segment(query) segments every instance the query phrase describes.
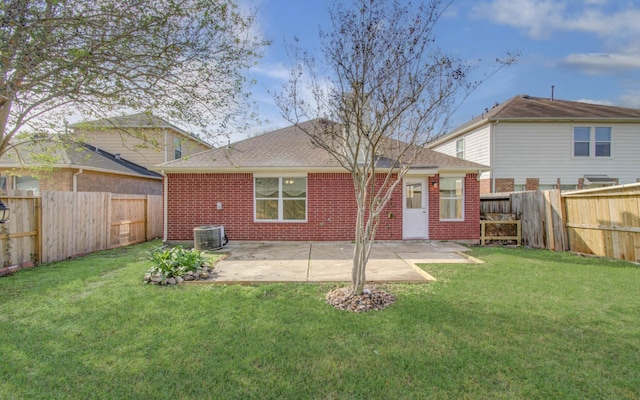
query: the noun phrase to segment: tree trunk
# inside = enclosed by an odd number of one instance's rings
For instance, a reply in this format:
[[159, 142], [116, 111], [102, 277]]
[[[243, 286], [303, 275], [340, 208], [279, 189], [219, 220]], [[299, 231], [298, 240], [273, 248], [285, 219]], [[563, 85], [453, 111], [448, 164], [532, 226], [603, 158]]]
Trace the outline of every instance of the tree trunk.
[[367, 256], [365, 258], [366, 244], [366, 237], [364, 229], [364, 217], [365, 211], [363, 207], [358, 207], [356, 223], [356, 235], [354, 248], [352, 272], [352, 281], [351, 283], [354, 294], [362, 294], [366, 280], [365, 273]]

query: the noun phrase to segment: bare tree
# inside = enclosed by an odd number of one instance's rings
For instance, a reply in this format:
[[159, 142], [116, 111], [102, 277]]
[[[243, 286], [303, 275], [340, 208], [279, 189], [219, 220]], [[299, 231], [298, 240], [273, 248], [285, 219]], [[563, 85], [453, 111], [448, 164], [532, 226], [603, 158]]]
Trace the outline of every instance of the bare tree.
[[[352, 288], [355, 294], [362, 293], [366, 280], [365, 271], [382, 212], [399, 184], [430, 138], [444, 132], [450, 116], [457, 106], [481, 82], [470, 79], [476, 64], [446, 54], [435, 45], [434, 29], [443, 12], [451, 3], [433, 0], [413, 8], [411, 4], [402, 7], [397, 1], [355, 0], [350, 6], [337, 2], [330, 10], [331, 30], [320, 32], [323, 63], [318, 63], [309, 53], [293, 48], [293, 57], [298, 64], [291, 70], [290, 80], [284, 92], [276, 96], [276, 101], [286, 119], [295, 124], [305, 120], [316, 120], [315, 127], [305, 130], [313, 143], [329, 152], [351, 175], [354, 184], [357, 209], [352, 275]], [[496, 60], [496, 64], [484, 79], [515, 59], [509, 56], [503, 60]], [[326, 74], [317, 73], [321, 66]]]
[[111, 117], [119, 113], [148, 111], [195, 127], [206, 136], [212, 123], [224, 124], [245, 101], [243, 69], [250, 66], [266, 42], [252, 32], [253, 15], [242, 14], [232, 0], [6, 0], [0, 3], [0, 155], [6, 152], [18, 132], [50, 132], [64, 128], [63, 119], [74, 112], [87, 119]]

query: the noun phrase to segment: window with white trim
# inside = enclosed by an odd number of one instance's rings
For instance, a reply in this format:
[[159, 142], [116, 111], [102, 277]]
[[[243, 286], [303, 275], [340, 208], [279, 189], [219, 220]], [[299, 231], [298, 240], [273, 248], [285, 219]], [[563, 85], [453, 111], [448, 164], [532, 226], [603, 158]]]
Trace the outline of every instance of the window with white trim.
[[462, 159], [464, 159], [464, 138], [463, 138], [456, 140], [456, 157]]
[[612, 129], [611, 127], [602, 127], [576, 126], [573, 129], [573, 157], [611, 157]]
[[182, 158], [182, 140], [183, 139], [175, 137], [177, 138], [174, 138], [174, 159], [177, 159], [175, 160]]
[[440, 203], [440, 220], [463, 220], [464, 188], [464, 177], [459, 177], [451, 178], [441, 177], [439, 185]]
[[254, 189], [255, 221], [306, 221], [307, 187], [307, 177], [254, 177]]

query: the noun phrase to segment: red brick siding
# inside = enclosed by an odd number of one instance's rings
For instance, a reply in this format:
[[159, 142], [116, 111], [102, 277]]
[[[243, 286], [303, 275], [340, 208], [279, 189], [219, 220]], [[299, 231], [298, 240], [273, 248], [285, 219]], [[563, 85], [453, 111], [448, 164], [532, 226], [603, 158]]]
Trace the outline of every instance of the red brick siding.
[[[168, 174], [168, 241], [187, 241], [193, 239], [193, 228], [204, 225], [223, 225], [230, 240], [259, 240], [316, 241], [353, 240], [356, 215], [356, 205], [352, 180], [349, 174], [337, 173], [310, 173], [307, 178], [307, 222], [254, 222], [253, 174]], [[479, 240], [479, 185], [474, 173], [465, 178], [465, 220], [458, 222], [439, 222], [439, 192], [431, 183], [439, 180], [438, 176], [429, 179], [429, 238], [435, 240]], [[381, 217], [376, 239], [381, 240], [402, 240], [402, 189], [399, 184]], [[222, 210], [217, 210], [217, 202], [222, 202]]]
[[[204, 225], [215, 224], [223, 224], [230, 240], [259, 240], [318, 241], [353, 240], [356, 215], [356, 206], [353, 183], [349, 174], [341, 173], [310, 173], [307, 180], [307, 222], [254, 222], [253, 185], [253, 174], [168, 174], [168, 241], [193, 240], [193, 228]], [[398, 187], [380, 220], [377, 239], [400, 240], [402, 236], [402, 187]], [[222, 210], [216, 210], [217, 201], [222, 203]]]
[[492, 192], [491, 185], [491, 179], [487, 178], [488, 179], [481, 179], [480, 182], [480, 193], [483, 194], [487, 194]]
[[429, 239], [434, 240], [466, 240], [477, 241], [480, 237], [480, 202], [479, 198], [480, 190], [480, 182], [478, 182], [476, 174], [467, 174], [465, 179], [464, 196], [464, 221], [440, 221], [439, 210], [439, 188], [433, 186], [433, 182], [439, 182], [439, 175], [430, 178], [428, 183], [429, 189]]
[[539, 178], [526, 178], [525, 190], [528, 191], [534, 191], [539, 189]]
[[77, 190], [80, 192], [108, 192], [124, 194], [162, 195], [162, 181], [157, 179], [128, 176], [85, 171], [77, 176]]
[[512, 178], [496, 178], [495, 181], [495, 191], [496, 193], [503, 192], [513, 192], [514, 190], [514, 179]]

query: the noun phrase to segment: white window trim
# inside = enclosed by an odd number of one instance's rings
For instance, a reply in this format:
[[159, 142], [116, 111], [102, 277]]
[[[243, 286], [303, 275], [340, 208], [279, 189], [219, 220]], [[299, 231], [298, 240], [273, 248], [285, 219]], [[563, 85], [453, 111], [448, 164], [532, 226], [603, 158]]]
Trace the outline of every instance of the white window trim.
[[[456, 157], [461, 159], [465, 159], [465, 142], [464, 137], [462, 138], [460, 138], [455, 141], [455, 155]], [[458, 154], [459, 153], [458, 148], [458, 142], [461, 142], [462, 144], [462, 150], [459, 152], [463, 155], [462, 156], [461, 158]]]
[[440, 201], [444, 199], [456, 199], [460, 198], [461, 202], [462, 202], [461, 206], [461, 218], [456, 218], [446, 219], [440, 218], [440, 221], [445, 222], [458, 222], [465, 221], [465, 200], [466, 192], [465, 188], [466, 184], [466, 177], [462, 176], [448, 176], [445, 174], [440, 175], [440, 180], [449, 178], [450, 179], [462, 179], [462, 193], [460, 197], [457, 196], [453, 197], [440, 197], [438, 207], [438, 215], [440, 215]]
[[[577, 124], [572, 126], [571, 131], [571, 158], [577, 160], [594, 159], [598, 159], [609, 160], [614, 158], [613, 149], [614, 135], [614, 127], [610, 125], [595, 125]], [[610, 152], [609, 156], [596, 156], [596, 128], [609, 128], [611, 132], [610, 149], [609, 147]], [[575, 156], [575, 128], [589, 128], [589, 156]]]
[[[308, 178], [307, 174], [294, 173], [288, 174], [271, 174], [257, 173], [253, 175], [253, 202], [254, 210], [253, 215], [255, 223], [304, 223], [308, 222]], [[282, 178], [300, 178], [302, 177], [306, 178], [305, 185], [306, 196], [304, 197], [305, 203], [305, 220], [288, 220], [282, 219], [283, 211], [283, 204], [284, 200], [281, 196], [282, 192]], [[279, 219], [257, 219], [256, 200], [256, 195], [255, 186], [256, 178], [278, 178], [279, 191], [278, 204], [278, 211]]]
[[[183, 155], [183, 142], [182, 138], [174, 137], [174, 160], [182, 159]], [[180, 155], [181, 156], [177, 157], [176, 156], [179, 151]]]

